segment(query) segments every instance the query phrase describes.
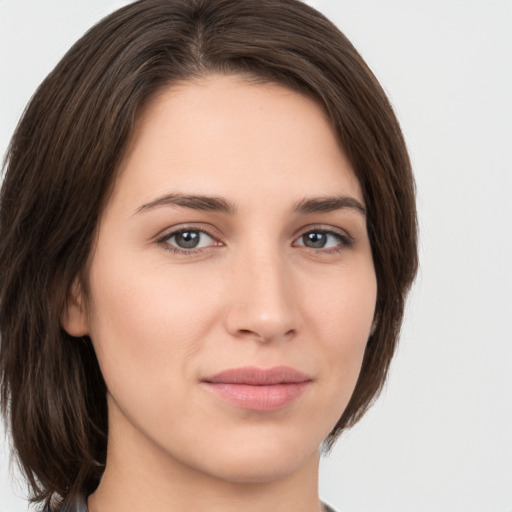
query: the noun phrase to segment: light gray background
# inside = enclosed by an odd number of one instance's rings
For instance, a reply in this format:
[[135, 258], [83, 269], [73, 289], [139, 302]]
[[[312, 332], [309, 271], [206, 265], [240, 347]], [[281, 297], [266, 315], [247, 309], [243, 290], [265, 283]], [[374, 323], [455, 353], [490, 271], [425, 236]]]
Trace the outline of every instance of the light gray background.
[[[409, 303], [399, 351], [383, 396], [360, 424], [342, 438], [330, 457], [322, 462], [321, 495], [343, 512], [512, 512], [512, 337], [510, 327], [512, 312], [512, 56], [512, 0], [322, 0], [308, 2], [329, 16], [356, 45], [387, 91], [395, 107], [408, 142], [417, 179], [421, 236], [421, 270]], [[15, 124], [35, 88], [73, 42], [100, 17], [128, 2], [112, 0], [0, 0], [0, 151], [3, 155]], [[8, 445], [0, 434], [0, 512], [25, 512], [24, 487], [9, 476]]]

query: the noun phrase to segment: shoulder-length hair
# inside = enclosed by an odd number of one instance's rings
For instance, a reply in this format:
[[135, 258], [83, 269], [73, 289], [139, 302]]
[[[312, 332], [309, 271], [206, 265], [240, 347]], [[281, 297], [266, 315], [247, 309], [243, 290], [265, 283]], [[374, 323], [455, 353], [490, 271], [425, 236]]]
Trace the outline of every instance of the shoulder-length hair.
[[410, 163], [400, 127], [383, 90], [356, 50], [341, 32], [319, 12], [296, 0], [140, 0], [119, 10], [102, 20], [77, 42], [43, 82], [31, 100], [13, 136], [6, 158], [6, 172], [0, 198], [0, 363], [2, 408], [9, 424], [15, 450], [33, 493], [33, 500], [48, 503], [54, 495], [69, 503], [95, 490], [105, 465], [108, 427], [105, 385], [89, 338], [72, 338], [61, 327], [59, 318], [76, 277], [85, 280], [86, 268], [100, 215], [112, 189], [117, 167], [140, 110], [156, 92], [177, 82], [212, 73], [242, 74], [264, 82], [275, 82], [312, 97], [325, 109], [362, 187], [367, 213], [367, 223], [378, 287], [374, 330], [368, 342], [360, 375], [350, 403], [325, 442], [330, 447], [342, 430], [354, 424], [365, 412], [383, 386], [396, 344], [403, 315], [405, 297], [417, 269], [417, 243], [414, 187]]

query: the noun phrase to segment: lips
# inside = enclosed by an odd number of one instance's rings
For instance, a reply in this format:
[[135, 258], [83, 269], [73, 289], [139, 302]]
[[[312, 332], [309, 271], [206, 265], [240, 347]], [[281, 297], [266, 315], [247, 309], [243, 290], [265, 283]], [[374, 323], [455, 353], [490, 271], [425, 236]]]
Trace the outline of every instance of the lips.
[[201, 380], [201, 384], [220, 398], [237, 407], [255, 411], [272, 411], [286, 407], [296, 400], [312, 382], [311, 377], [285, 365], [268, 369], [262, 369], [254, 367], [243, 367], [226, 370]]

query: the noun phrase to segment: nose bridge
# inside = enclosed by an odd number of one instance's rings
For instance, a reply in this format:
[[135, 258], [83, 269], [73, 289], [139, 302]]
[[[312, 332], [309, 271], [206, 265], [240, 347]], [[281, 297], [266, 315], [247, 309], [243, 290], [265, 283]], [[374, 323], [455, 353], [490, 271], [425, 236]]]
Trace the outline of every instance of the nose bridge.
[[228, 329], [234, 334], [255, 337], [263, 341], [269, 341], [287, 335], [296, 330], [291, 270], [287, 264], [283, 250], [276, 241], [272, 242], [267, 238], [264, 243], [256, 239], [239, 250], [233, 263], [232, 298], [228, 314]]

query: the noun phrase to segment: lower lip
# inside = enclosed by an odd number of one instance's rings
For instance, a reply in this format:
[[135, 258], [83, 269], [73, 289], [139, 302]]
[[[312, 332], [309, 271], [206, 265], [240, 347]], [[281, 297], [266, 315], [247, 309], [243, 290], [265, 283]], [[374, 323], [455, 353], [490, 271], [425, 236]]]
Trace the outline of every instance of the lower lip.
[[256, 411], [274, 411], [285, 407], [290, 404], [302, 394], [309, 383], [308, 381], [296, 383], [286, 383], [267, 385], [255, 385], [224, 383], [212, 383], [204, 382], [203, 384], [216, 395], [240, 408]]

